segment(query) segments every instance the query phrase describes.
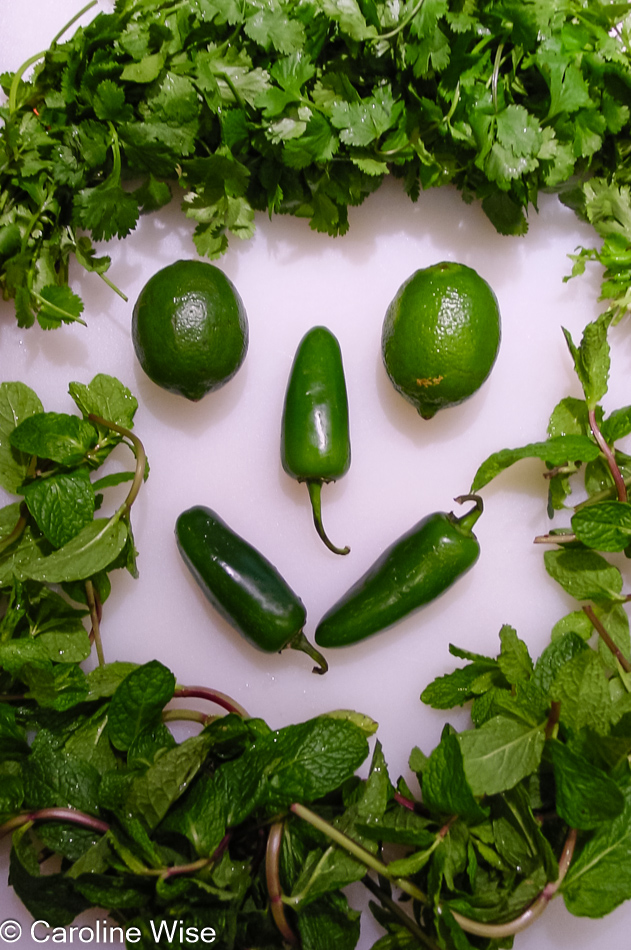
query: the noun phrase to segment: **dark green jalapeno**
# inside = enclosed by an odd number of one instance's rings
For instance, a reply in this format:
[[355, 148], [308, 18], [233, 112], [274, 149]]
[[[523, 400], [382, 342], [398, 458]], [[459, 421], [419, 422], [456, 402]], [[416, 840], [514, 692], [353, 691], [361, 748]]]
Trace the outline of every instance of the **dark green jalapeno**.
[[323, 484], [341, 478], [348, 470], [351, 459], [347, 394], [340, 346], [334, 335], [325, 327], [317, 326], [306, 333], [300, 343], [294, 359], [286, 392], [281, 429], [281, 459], [284, 470], [300, 482], [306, 482], [312, 506], [314, 523], [319, 536], [330, 550], [338, 554], [347, 554], [350, 548], [337, 548], [328, 538], [323, 528], [321, 512], [321, 489]]
[[307, 617], [304, 604], [288, 585], [274, 566], [250, 544], [237, 534], [211, 509], [201, 506], [195, 506], [181, 513], [176, 522], [176, 538], [178, 547], [184, 561], [209, 601], [222, 617], [254, 645], [265, 652], [279, 652], [286, 648], [302, 650], [318, 663], [313, 672], [325, 673], [328, 667], [324, 657], [309, 642], [302, 631]]
[[479, 555], [479, 544], [472, 530], [483, 509], [482, 500], [477, 496], [466, 495], [455, 499], [460, 503], [469, 500], [475, 501], [475, 507], [458, 519], [453, 513], [437, 512], [422, 519], [387, 549], [368, 570], [321, 619], [315, 634], [316, 644], [325, 647], [338, 647], [352, 644], [389, 627], [437, 597], [448, 588], [475, 563]]

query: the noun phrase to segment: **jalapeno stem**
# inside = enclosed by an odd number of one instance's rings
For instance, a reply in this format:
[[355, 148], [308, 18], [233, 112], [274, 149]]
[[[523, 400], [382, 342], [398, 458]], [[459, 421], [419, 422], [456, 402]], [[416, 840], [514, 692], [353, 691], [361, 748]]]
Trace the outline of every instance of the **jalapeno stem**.
[[322, 481], [318, 479], [307, 479], [306, 482], [312, 507], [314, 523], [317, 533], [328, 549], [337, 554], [342, 555], [347, 555], [350, 551], [350, 547], [339, 548], [332, 543], [326, 534], [323, 526], [321, 512], [321, 497]]
[[479, 495], [473, 494], [466, 494], [458, 496], [454, 499], [458, 504], [462, 504], [467, 501], [474, 501], [474, 508], [459, 518], [454, 518], [454, 523], [467, 532], [471, 532], [475, 524], [483, 512], [483, 500]]
[[328, 663], [324, 657], [317, 649], [307, 638], [301, 630], [293, 639], [288, 642], [287, 647], [304, 652], [312, 658], [318, 665], [313, 668], [313, 672], [321, 675], [327, 672], [328, 668]]

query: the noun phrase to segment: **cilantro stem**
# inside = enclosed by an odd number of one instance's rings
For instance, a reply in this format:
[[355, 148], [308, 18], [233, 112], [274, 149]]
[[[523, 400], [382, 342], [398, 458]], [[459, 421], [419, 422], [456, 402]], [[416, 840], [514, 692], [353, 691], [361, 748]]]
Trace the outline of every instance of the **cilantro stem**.
[[410, 13], [398, 25], [398, 26], [389, 32], [380, 34], [374, 38], [378, 40], [391, 39], [404, 29], [413, 19], [421, 8], [425, 0], [419, 0]]
[[92, 422], [114, 431], [125, 437], [132, 443], [136, 461], [136, 469], [130, 490], [125, 500], [116, 513], [114, 517], [120, 517], [130, 511], [143, 483], [145, 474], [147, 461], [145, 449], [140, 439], [128, 429], [94, 414], [89, 414], [88, 419]]
[[99, 666], [104, 666], [105, 662], [100, 631], [101, 609], [100, 602], [96, 594], [92, 581], [89, 578], [85, 583], [86, 597], [92, 624], [91, 639], [93, 640], [97, 654]]
[[622, 502], [626, 502], [628, 497], [626, 483], [615, 460], [614, 452], [604, 438], [599, 428], [596, 420], [595, 409], [589, 408], [588, 413], [590, 428], [599, 447], [604, 456], [611, 473], [617, 493], [618, 500]]
[[224, 80], [240, 109], [245, 110], [245, 104], [236, 87], [226, 72], [216, 72], [218, 77]]
[[306, 821], [366, 866], [394, 883], [398, 888], [423, 904], [428, 904], [428, 897], [409, 880], [396, 877], [391, 873], [386, 865], [355, 841], [300, 803], [295, 803], [290, 806], [290, 810], [299, 817]]
[[627, 673], [631, 673], [631, 662], [627, 659], [613, 640], [604, 625], [595, 613], [591, 605], [584, 605], [582, 609], [590, 620], [595, 629], [612, 654], [615, 656], [623, 670]]
[[495, 112], [497, 113], [498, 109], [498, 99], [497, 94], [498, 88], [499, 70], [501, 65], [502, 55], [504, 47], [504, 43], [503, 42], [498, 45], [496, 52], [491, 80], [492, 99]]
[[265, 865], [266, 879], [271, 911], [274, 922], [283, 939], [291, 946], [299, 946], [299, 941], [288, 922], [285, 913], [279, 868], [280, 853], [284, 831], [284, 821], [278, 821], [271, 826], [267, 840]]
[[[45, 56], [49, 50], [45, 50], [30, 57], [20, 67], [13, 77], [10, 89], [9, 98], [9, 111], [11, 115], [17, 109], [17, 96], [20, 80], [27, 69], [34, 63]], [[97, 0], [91, 0], [68, 21], [54, 37], [50, 45], [50, 50], [54, 47], [63, 34], [74, 25], [77, 20], [97, 3]]]
[[102, 273], [98, 273], [98, 275], [110, 289], [112, 289], [123, 301], [128, 302], [128, 296], [110, 279], [106, 275]]
[[0, 839], [21, 827], [39, 821], [67, 821], [104, 834], [109, 831], [110, 825], [90, 815], [71, 808], [59, 807], [53, 807], [36, 810], [28, 813], [17, 815], [0, 825]]
[[44, 298], [35, 291], [30, 289], [31, 296], [43, 307], [57, 315], [63, 320], [75, 322], [86, 326], [85, 322], [81, 317], [73, 315], [52, 303]]

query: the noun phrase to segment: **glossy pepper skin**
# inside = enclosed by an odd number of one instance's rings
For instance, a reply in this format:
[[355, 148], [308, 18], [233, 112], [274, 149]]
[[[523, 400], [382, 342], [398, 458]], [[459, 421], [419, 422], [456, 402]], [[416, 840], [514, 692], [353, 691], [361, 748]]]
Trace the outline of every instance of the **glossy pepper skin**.
[[323, 484], [340, 478], [348, 471], [351, 460], [348, 401], [341, 351], [336, 337], [325, 327], [317, 326], [308, 331], [300, 342], [293, 363], [286, 392], [281, 427], [281, 459], [284, 470], [294, 478], [307, 484], [311, 502], [316, 530], [327, 547], [335, 553], [346, 554], [350, 549], [337, 547], [331, 543], [323, 528], [321, 514], [321, 489]]
[[233, 531], [212, 509], [202, 506], [194, 506], [180, 514], [176, 522], [176, 540], [181, 556], [207, 598], [220, 615], [252, 644], [265, 652], [279, 652], [288, 647], [308, 653], [319, 664], [313, 672], [324, 673], [327, 669], [326, 662], [320, 653], [311, 645], [302, 632], [306, 619], [306, 611], [303, 603], [269, 561], [244, 539]]
[[482, 511], [482, 501], [476, 496], [462, 496], [456, 501], [475, 500], [475, 507], [459, 519], [451, 513], [438, 512], [425, 517], [383, 552], [370, 568], [322, 618], [315, 632], [316, 643], [323, 647], [341, 647], [360, 641], [387, 628], [436, 598], [459, 579], [478, 559], [480, 548], [472, 528]]

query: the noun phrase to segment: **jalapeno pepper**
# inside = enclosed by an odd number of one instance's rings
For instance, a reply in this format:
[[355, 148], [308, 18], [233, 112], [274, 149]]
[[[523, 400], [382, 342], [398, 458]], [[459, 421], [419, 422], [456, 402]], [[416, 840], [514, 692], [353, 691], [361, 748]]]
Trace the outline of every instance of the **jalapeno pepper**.
[[338, 554], [347, 554], [350, 549], [336, 547], [328, 538], [323, 528], [321, 512], [321, 489], [323, 484], [341, 478], [348, 470], [351, 459], [347, 394], [340, 346], [334, 335], [326, 327], [318, 326], [309, 330], [300, 343], [293, 362], [286, 393], [282, 420], [281, 441], [281, 459], [284, 470], [299, 482], [306, 482], [312, 506], [314, 523], [319, 536], [330, 550]]
[[448, 588], [475, 563], [479, 555], [479, 544], [472, 530], [483, 509], [482, 500], [477, 496], [466, 495], [455, 499], [460, 503], [469, 500], [475, 501], [475, 507], [458, 519], [453, 513], [438, 512], [425, 517], [389, 547], [368, 570], [324, 616], [316, 628], [315, 641], [319, 646], [338, 647], [352, 644], [389, 627], [437, 597]]
[[222, 617], [254, 645], [265, 652], [279, 652], [286, 648], [302, 650], [318, 663], [313, 672], [325, 673], [328, 667], [325, 659], [309, 642], [302, 631], [307, 617], [304, 604], [269, 561], [245, 540], [237, 534], [211, 509], [201, 506], [195, 506], [181, 513], [176, 522], [176, 541], [183, 559], [209, 601]]

